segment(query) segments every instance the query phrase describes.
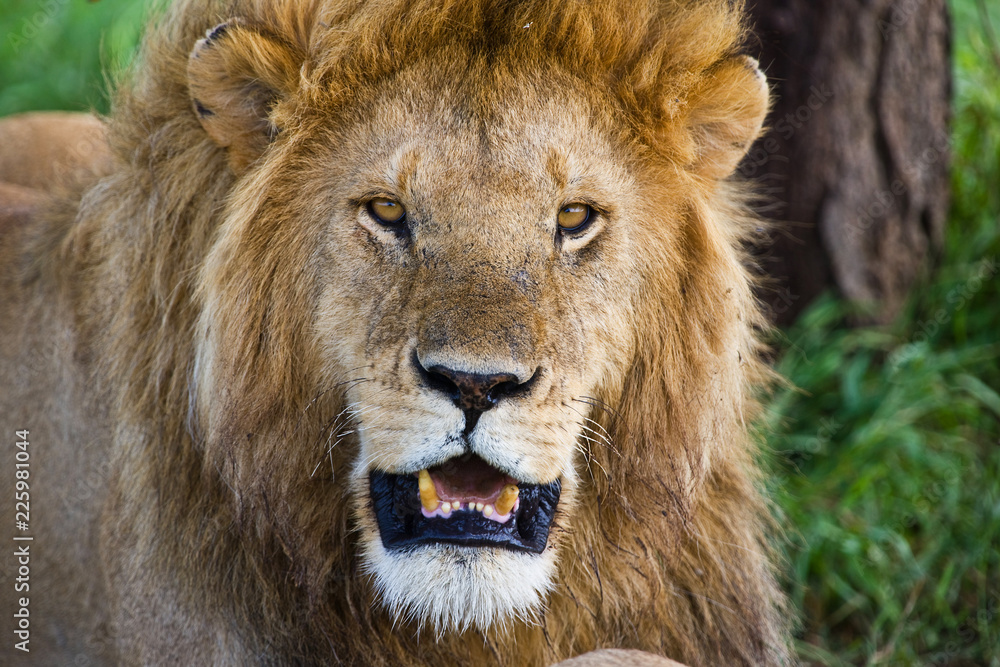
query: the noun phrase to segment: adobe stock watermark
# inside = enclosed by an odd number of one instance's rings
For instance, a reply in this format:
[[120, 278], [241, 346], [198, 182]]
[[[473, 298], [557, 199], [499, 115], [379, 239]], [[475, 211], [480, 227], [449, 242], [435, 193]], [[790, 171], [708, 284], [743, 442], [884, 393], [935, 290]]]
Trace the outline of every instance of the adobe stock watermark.
[[[747, 177], [752, 177], [780, 151], [783, 143], [788, 141], [813, 118], [814, 114], [822, 108], [833, 95], [833, 91], [824, 84], [810, 87], [810, 94], [806, 102], [776, 121], [772, 129], [763, 141], [757, 143], [742, 162], [739, 169], [742, 176]], [[780, 137], [781, 141], [776, 138], [775, 133]]]
[[[968, 464], [958, 464], [935, 470], [934, 480], [921, 486], [914, 497], [900, 498], [885, 521], [877, 522], [878, 531], [869, 531], [867, 545], [861, 555], [867, 567], [899, 568], [903, 559], [912, 558], [913, 540], [918, 540], [922, 522], [940, 512], [942, 504], [952, 497], [960, 495], [964, 485], [968, 483], [970, 471]], [[1000, 612], [1000, 596], [996, 590], [981, 589], [973, 607], [964, 609], [968, 614], [963, 622], [950, 635], [938, 638], [938, 651], [925, 656], [927, 664], [948, 664], [964, 655], [964, 650], [991, 633]], [[883, 478], [873, 482], [880, 498], [893, 499], [899, 491], [888, 479]], [[926, 566], [918, 562], [901, 567], [916, 567], [916, 576], [926, 576]], [[960, 611], [953, 607], [953, 613]], [[963, 605], [969, 602], [958, 602]]]
[[891, 35], [899, 30], [909, 22], [917, 12], [920, 4], [920, 0], [896, 0], [890, 7], [888, 15], [888, 20], [881, 18], [877, 21], [878, 28], [884, 41], [888, 40]]
[[779, 316], [788, 312], [796, 302], [800, 300], [801, 296], [792, 292], [788, 286], [784, 286], [770, 291], [774, 294], [773, 298], [765, 304], [762, 304], [765, 316], [772, 322]]
[[7, 34], [7, 41], [16, 55], [24, 45], [34, 40], [53, 19], [62, 8], [67, 4], [68, 0], [45, 0], [39, 4], [39, 8], [33, 15], [23, 18], [19, 27]]
[[[856, 209], [857, 215], [856, 221], [847, 227], [849, 234], [855, 237], [863, 235], [874, 226], [896, 207], [898, 199], [907, 193], [909, 188], [903, 180], [896, 178], [891, 182], [887, 188], [876, 191], [866, 204], [861, 205]], [[920, 153], [916, 160], [901, 168], [902, 174], [906, 176], [918, 176], [945, 157], [950, 149], [950, 143], [947, 135], [942, 133], [937, 135], [932, 143]]]
[[[966, 471], [963, 465], [947, 467], [939, 472], [935, 481], [920, 487], [917, 498], [909, 502], [904, 512], [881, 524], [883, 530], [873, 536], [865, 556], [866, 561], [874, 565], [886, 565], [894, 547], [898, 545], [897, 540], [904, 534], [919, 525], [921, 516], [932, 515], [950, 493], [962, 484]], [[888, 480], [883, 478], [874, 483], [880, 497], [889, 498], [893, 496], [894, 491]]]
[[88, 171], [95, 155], [99, 155], [108, 153], [108, 148], [103, 135], [86, 133], [69, 146], [59, 161], [54, 164], [52, 168], [54, 179], [58, 182], [71, 183], [84, 172]]
[[970, 614], [958, 628], [953, 639], [946, 643], [943, 650], [929, 657], [932, 664], [947, 664], [962, 656], [963, 650], [985, 636], [995, 635], [996, 622], [1000, 615], [1000, 591], [992, 590], [987, 593], [987, 598], [974, 614]]
[[930, 316], [918, 322], [911, 340], [906, 344], [899, 347], [890, 357], [890, 364], [895, 368], [922, 354], [921, 346], [931, 338], [953, 317], [954, 313], [963, 309], [974, 296], [982, 289], [985, 282], [997, 274], [1000, 267], [996, 257], [992, 256], [982, 259], [972, 276], [961, 284], [954, 287], [947, 294], [945, 300], [948, 307], [941, 307]]
[[842, 427], [844, 425], [831, 417], [824, 417], [819, 420], [819, 427], [814, 437], [808, 439], [802, 448], [798, 452], [802, 460], [808, 461], [814, 456], [824, 453], [827, 449], [833, 438]]
[[15, 600], [13, 619], [14, 648], [25, 653], [30, 653], [31, 618], [30, 613], [30, 592], [33, 536], [31, 532], [31, 453], [28, 429], [20, 429], [13, 434], [14, 461], [14, 488], [15, 516], [13, 542], [14, 584], [11, 590]]

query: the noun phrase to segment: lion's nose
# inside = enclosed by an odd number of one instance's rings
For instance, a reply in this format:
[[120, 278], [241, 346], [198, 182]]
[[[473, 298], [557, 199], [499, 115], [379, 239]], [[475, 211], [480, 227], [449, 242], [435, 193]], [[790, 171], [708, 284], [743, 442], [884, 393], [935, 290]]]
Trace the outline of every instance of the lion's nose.
[[426, 369], [426, 380], [431, 387], [448, 395], [462, 411], [474, 410], [482, 412], [494, 407], [499, 399], [514, 392], [520, 386], [515, 375], [510, 373], [478, 374], [463, 372], [437, 365]]
[[425, 368], [417, 357], [415, 362], [421, 375], [428, 386], [446, 395], [466, 414], [466, 434], [471, 433], [482, 413], [494, 407], [500, 399], [527, 392], [537, 376], [537, 372], [524, 382], [520, 382], [518, 376], [512, 373], [479, 374], [456, 370], [440, 365], [435, 365]]

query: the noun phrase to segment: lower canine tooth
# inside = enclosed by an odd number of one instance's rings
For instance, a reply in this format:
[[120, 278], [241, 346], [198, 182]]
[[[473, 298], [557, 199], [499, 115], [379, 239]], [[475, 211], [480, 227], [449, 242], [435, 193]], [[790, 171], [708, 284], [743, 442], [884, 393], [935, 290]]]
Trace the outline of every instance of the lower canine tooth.
[[508, 484], [502, 490], [496, 502], [495, 507], [496, 511], [502, 515], [508, 514], [513, 508], [518, 498], [519, 490], [517, 486]]
[[438, 509], [439, 503], [435, 486], [427, 470], [423, 468], [418, 475], [418, 483], [420, 499], [422, 507], [429, 513], [433, 512]]

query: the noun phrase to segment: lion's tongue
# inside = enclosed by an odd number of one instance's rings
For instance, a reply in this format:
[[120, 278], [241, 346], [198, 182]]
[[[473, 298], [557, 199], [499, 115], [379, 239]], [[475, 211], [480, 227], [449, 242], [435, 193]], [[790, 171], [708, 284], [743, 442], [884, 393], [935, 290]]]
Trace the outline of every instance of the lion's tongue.
[[468, 454], [462, 457], [450, 460], [438, 466], [433, 467], [428, 470], [440, 500], [450, 502], [495, 504], [506, 484], [517, 485], [517, 481], [497, 470], [475, 455]]

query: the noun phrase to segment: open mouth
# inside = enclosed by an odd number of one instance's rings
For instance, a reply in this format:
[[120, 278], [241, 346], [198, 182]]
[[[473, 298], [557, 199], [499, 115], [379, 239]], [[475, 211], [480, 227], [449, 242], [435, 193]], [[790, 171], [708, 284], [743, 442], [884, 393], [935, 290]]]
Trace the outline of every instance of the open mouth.
[[560, 480], [542, 485], [522, 483], [494, 468], [472, 453], [416, 473], [401, 476], [374, 470], [370, 475], [370, 492], [383, 544], [387, 549], [398, 549], [422, 544], [443, 543], [482, 547], [498, 547], [541, 554], [544, 549], [561, 490]]

